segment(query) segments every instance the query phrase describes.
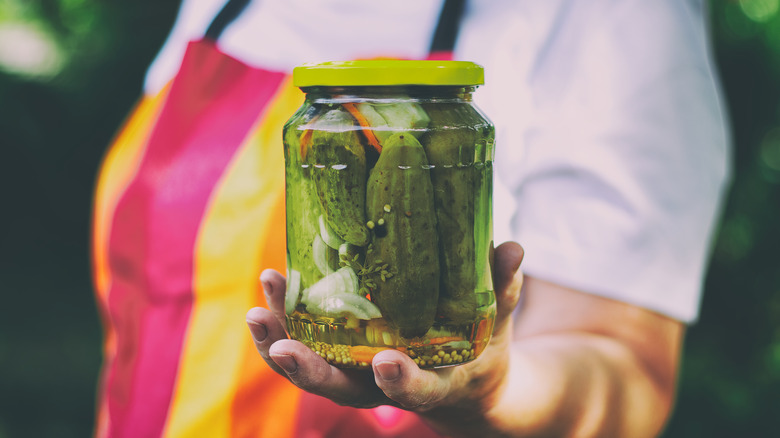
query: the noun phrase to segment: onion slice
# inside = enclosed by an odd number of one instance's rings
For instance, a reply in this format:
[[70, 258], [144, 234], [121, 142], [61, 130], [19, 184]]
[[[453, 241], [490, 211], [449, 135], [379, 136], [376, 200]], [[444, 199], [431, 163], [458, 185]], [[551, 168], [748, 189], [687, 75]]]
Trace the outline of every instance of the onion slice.
[[322, 215], [319, 218], [319, 222], [320, 234], [324, 242], [330, 247], [334, 249], [338, 250], [340, 245], [344, 243], [343, 239], [342, 239], [329, 227], [325, 221]]
[[285, 310], [288, 315], [294, 311], [299, 299], [301, 284], [301, 275], [299, 271], [295, 270], [288, 270], [287, 285], [285, 296]]

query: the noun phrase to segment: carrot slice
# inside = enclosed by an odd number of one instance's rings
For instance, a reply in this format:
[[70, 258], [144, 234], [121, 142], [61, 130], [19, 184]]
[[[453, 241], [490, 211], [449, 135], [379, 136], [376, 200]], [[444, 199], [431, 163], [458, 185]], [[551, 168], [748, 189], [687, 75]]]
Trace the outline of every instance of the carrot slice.
[[494, 320], [483, 319], [478, 325], [477, 332], [475, 338], [475, 356], [480, 355], [487, 345], [485, 339], [488, 335], [488, 331], [493, 329]]
[[353, 346], [350, 348], [350, 352], [352, 359], [359, 363], [364, 362], [370, 364], [375, 354], [379, 353], [381, 351], [389, 349], [385, 347], [374, 347], [359, 345], [357, 346]]
[[309, 144], [311, 140], [313, 130], [310, 129], [305, 131], [301, 136], [300, 141], [300, 154], [302, 160], [306, 158], [306, 155], [309, 148]]
[[[491, 328], [492, 330], [492, 322], [487, 319], [484, 319], [479, 322], [475, 338], [476, 341], [481, 341], [485, 339], [488, 335], [488, 329]], [[490, 325], [490, 327], [487, 326]]]
[[382, 147], [379, 142], [372, 129], [368, 121], [360, 112], [353, 103], [343, 103], [342, 106], [355, 118], [359, 125], [363, 128], [362, 132], [371, 146], [375, 148], [377, 152], [381, 153]]

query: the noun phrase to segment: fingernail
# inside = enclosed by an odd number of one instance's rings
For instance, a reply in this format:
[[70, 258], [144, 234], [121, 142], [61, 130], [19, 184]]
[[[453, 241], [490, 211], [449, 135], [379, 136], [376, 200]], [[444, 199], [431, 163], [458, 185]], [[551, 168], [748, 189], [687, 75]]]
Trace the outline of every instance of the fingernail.
[[247, 320], [249, 327], [253, 337], [256, 341], [260, 342], [264, 341], [267, 336], [267, 331], [266, 327], [262, 324], [255, 322], [256, 321]]
[[295, 360], [293, 356], [287, 355], [272, 355], [271, 357], [274, 361], [278, 365], [288, 374], [292, 374], [296, 372], [298, 368], [297, 362]]
[[389, 381], [395, 380], [401, 376], [400, 367], [397, 363], [384, 361], [376, 364], [375, 368], [380, 377], [384, 380]]

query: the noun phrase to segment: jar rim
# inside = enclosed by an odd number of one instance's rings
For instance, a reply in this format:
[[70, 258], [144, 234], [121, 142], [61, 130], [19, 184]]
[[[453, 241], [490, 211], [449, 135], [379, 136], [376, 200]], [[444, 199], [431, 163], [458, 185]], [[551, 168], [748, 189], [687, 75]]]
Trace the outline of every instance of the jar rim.
[[293, 69], [293, 85], [299, 87], [326, 86], [391, 86], [395, 85], [472, 86], [484, 84], [484, 71], [482, 66], [470, 61], [414, 60], [383, 60], [336, 61], [303, 64]]

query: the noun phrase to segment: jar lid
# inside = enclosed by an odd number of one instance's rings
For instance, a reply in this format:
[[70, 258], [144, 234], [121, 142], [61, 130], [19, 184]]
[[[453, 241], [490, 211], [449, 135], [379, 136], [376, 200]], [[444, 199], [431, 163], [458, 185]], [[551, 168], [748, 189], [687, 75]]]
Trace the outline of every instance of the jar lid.
[[293, 68], [293, 84], [298, 87], [319, 86], [372, 86], [417, 85], [471, 86], [484, 84], [484, 76], [483, 67], [475, 63], [466, 61], [414, 60], [361, 60], [357, 61], [341, 61], [306, 64]]

